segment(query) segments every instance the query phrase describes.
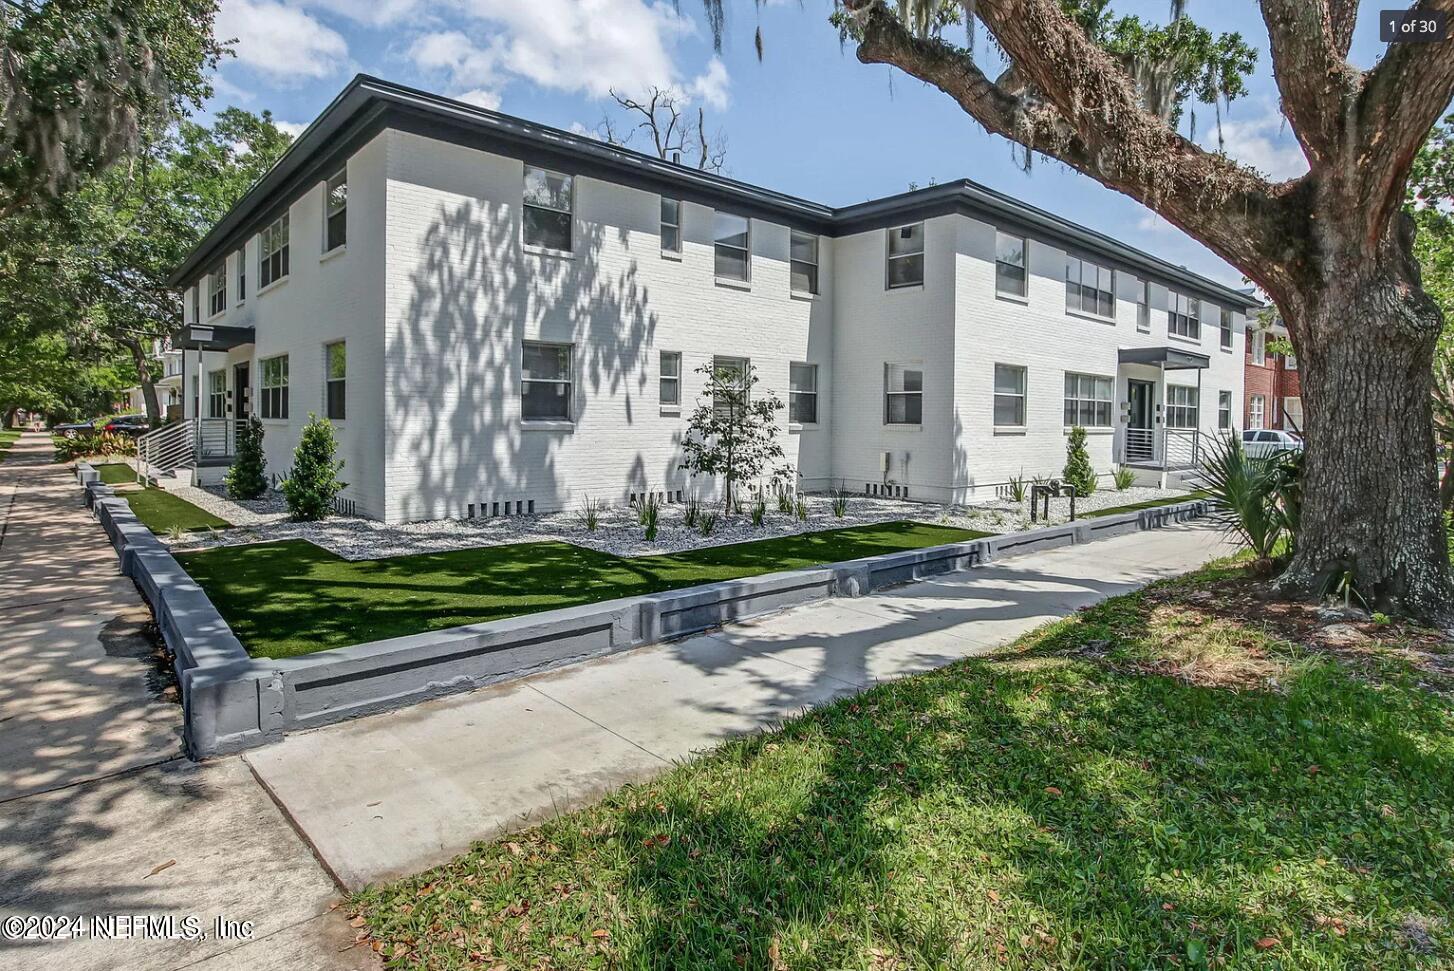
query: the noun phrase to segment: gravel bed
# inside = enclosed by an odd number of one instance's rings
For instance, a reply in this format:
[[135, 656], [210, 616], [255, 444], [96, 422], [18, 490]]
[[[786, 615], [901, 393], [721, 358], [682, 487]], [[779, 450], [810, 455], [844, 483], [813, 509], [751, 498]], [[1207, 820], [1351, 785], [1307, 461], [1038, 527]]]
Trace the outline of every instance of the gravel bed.
[[201, 488], [190, 486], [180, 486], [168, 490], [178, 497], [230, 523], [235, 527], [248, 527], [279, 523], [287, 519], [286, 503], [281, 493], [269, 489], [257, 500], [237, 500], [227, 497], [222, 487]]
[[[273, 493], [259, 502], [234, 502], [205, 489], [178, 490], [178, 495], [235, 524], [233, 529], [191, 533], [177, 539], [162, 539], [178, 551], [302, 538], [351, 561], [497, 545], [550, 541], [566, 542], [619, 556], [646, 556], [895, 520], [907, 520], [993, 533], [1011, 532], [1031, 527], [1027, 506], [1004, 499], [954, 507], [932, 504], [852, 495], [844, 516], [835, 516], [829, 495], [807, 495], [807, 520], [769, 508], [763, 527], [754, 527], [745, 513], [726, 519], [715, 506], [703, 510], [720, 514], [710, 537], [684, 525], [685, 505], [662, 505], [656, 541], [647, 543], [634, 511], [628, 508], [602, 509], [596, 530], [587, 530], [577, 512], [470, 520], [442, 520], [392, 525], [361, 518], [334, 517], [319, 523], [288, 523], [280, 495]], [[1077, 513], [1185, 494], [1180, 491], [1134, 487], [1123, 491], [1103, 490], [1077, 502]], [[1069, 500], [1052, 500], [1050, 524], [1067, 521]]]

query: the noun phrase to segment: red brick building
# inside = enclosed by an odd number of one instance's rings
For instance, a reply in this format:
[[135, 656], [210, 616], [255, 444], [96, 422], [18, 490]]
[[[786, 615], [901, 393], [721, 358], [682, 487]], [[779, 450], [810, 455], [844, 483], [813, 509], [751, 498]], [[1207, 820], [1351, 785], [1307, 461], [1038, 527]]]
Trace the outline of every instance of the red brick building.
[[1278, 354], [1267, 349], [1268, 342], [1280, 338], [1285, 341], [1288, 333], [1282, 323], [1275, 323], [1271, 328], [1250, 330], [1248, 335], [1244, 375], [1244, 409], [1242, 429], [1261, 428], [1281, 429], [1301, 433], [1303, 422], [1299, 373], [1295, 356]]

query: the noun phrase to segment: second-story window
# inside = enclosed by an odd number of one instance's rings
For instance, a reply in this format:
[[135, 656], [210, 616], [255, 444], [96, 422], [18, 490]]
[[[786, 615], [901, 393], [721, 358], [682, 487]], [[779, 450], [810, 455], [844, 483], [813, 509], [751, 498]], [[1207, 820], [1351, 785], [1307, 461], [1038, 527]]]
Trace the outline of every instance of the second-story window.
[[347, 178], [346, 170], [338, 173], [327, 181], [325, 196], [325, 233], [324, 252], [330, 252], [346, 245], [347, 231]]
[[1258, 330], [1253, 336], [1251, 347], [1252, 364], [1260, 366], [1265, 366], [1266, 362], [1266, 331]]
[[661, 249], [664, 254], [679, 255], [682, 250], [681, 223], [681, 204], [679, 200], [663, 197], [660, 201], [660, 231]]
[[1168, 333], [1200, 341], [1200, 300], [1173, 291], [1168, 291]]
[[1114, 273], [1111, 269], [1074, 257], [1066, 257], [1066, 302], [1068, 311], [1093, 315], [1109, 319], [1115, 319]]
[[818, 266], [819, 238], [814, 234], [792, 231], [790, 241], [790, 284], [792, 292], [803, 294], [817, 294], [819, 290], [819, 270]]
[[191, 294], [191, 307], [192, 323], [200, 323], [200, 307], [201, 305], [200, 296], [202, 284], [200, 280], [192, 289]]
[[1229, 350], [1233, 348], [1234, 337], [1233, 314], [1229, 308], [1221, 308], [1219, 321], [1220, 345], [1222, 349]]
[[260, 273], [260, 287], [264, 288], [289, 275], [289, 216], [285, 214], [263, 230], [259, 239]]
[[1150, 333], [1150, 281], [1141, 281], [1137, 289], [1137, 330], [1143, 333]]
[[247, 283], [245, 247], [237, 250], [238, 281], [237, 279], [237, 301], [240, 305], [246, 298]]
[[750, 222], [746, 217], [724, 212], [716, 211], [713, 218], [714, 257], [716, 279], [748, 283], [750, 275]]
[[526, 166], [524, 177], [523, 239], [526, 246], [569, 253], [572, 249], [573, 201], [573, 180], [570, 176], [531, 166]]
[[915, 224], [889, 229], [887, 233], [887, 287], [891, 289], [923, 285], [924, 279], [924, 223]]
[[900, 365], [887, 364], [885, 368], [885, 424], [922, 424], [923, 371], [918, 369], [910, 369]]
[[1025, 298], [1028, 292], [1027, 255], [1026, 238], [996, 231], [996, 290], [997, 294], [1021, 298]]
[[225, 311], [227, 304], [227, 283], [226, 266], [225, 261], [216, 267], [209, 275], [209, 299], [208, 304], [210, 316], [215, 316]]

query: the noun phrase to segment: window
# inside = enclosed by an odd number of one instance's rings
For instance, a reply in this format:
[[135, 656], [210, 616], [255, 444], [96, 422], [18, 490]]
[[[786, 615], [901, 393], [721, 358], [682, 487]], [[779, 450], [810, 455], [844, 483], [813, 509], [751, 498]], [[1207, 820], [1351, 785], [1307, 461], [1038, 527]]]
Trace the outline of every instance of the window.
[[572, 414], [572, 346], [567, 344], [552, 344], [524, 342], [523, 350], [521, 416], [525, 421], [570, 421]]
[[1266, 364], [1266, 332], [1259, 330], [1253, 335], [1252, 346], [1252, 361], [1254, 365], [1263, 366]]
[[817, 365], [802, 363], [791, 363], [790, 368], [789, 422], [801, 424], [812, 424], [818, 421]]
[[226, 378], [226, 372], [222, 369], [208, 372], [208, 394], [207, 405], [209, 418], [224, 418], [226, 414], [226, 401], [227, 397]]
[[1023, 298], [1027, 296], [1027, 285], [1026, 242], [1024, 238], [996, 231], [996, 290], [997, 294]]
[[713, 218], [714, 249], [715, 255], [715, 274], [718, 279], [744, 282], [748, 282], [750, 277], [749, 219], [738, 215], [717, 211]]
[[1111, 427], [1112, 421], [1113, 378], [1108, 377], [1071, 373], [1066, 373], [1064, 383], [1065, 394], [1064, 403], [1064, 426]]
[[1296, 355], [1288, 352], [1283, 359], [1283, 365], [1285, 370], [1294, 371], [1298, 370], [1298, 364]]
[[1168, 333], [1196, 340], [1200, 340], [1200, 301], [1196, 298], [1191, 298], [1173, 291], [1168, 291]]
[[1232, 391], [1220, 391], [1218, 398], [1218, 426], [1220, 430], [1230, 430], [1232, 426]]
[[288, 418], [288, 378], [289, 364], [287, 354], [261, 361], [261, 416], [265, 418], [284, 419]]
[[924, 223], [917, 223], [912, 225], [889, 229], [887, 233], [887, 288], [891, 289], [923, 285], [924, 279]]
[[327, 181], [325, 199], [325, 231], [324, 252], [330, 252], [345, 245], [347, 232], [347, 179], [346, 170], [338, 173]]
[[523, 217], [523, 238], [525, 246], [568, 253], [572, 248], [573, 217], [572, 212], [573, 177], [526, 165], [524, 172]]
[[661, 406], [679, 406], [681, 402], [681, 352], [662, 351], [660, 355], [659, 402]]
[[681, 226], [681, 201], [663, 197], [660, 201], [660, 236], [662, 253], [679, 255], [682, 249]]
[[192, 288], [191, 297], [192, 295], [192, 323], [200, 323], [200, 296], [201, 284], [200, 281]]
[[1137, 328], [1139, 332], [1149, 333], [1151, 328], [1150, 323], [1150, 281], [1142, 281], [1138, 288], [1137, 301]]
[[287, 277], [289, 273], [289, 216], [286, 214], [262, 231], [259, 244], [260, 260], [260, 286], [265, 288], [274, 282]]
[[908, 369], [902, 366], [889, 364], [885, 366], [885, 424], [922, 424], [922, 404], [923, 376], [921, 370]]
[[1181, 385], [1166, 385], [1167, 411], [1166, 424], [1168, 428], [1183, 429], [1192, 429], [1198, 426], [1198, 410], [1197, 387]]
[[238, 279], [237, 284], [237, 300], [240, 305], [246, 298], [246, 292], [247, 280], [246, 269], [245, 248], [237, 252]]
[[326, 417], [332, 420], [343, 420], [346, 416], [346, 342], [340, 341], [324, 345], [325, 369], [325, 403]]
[[1234, 341], [1233, 317], [1231, 309], [1223, 308], [1220, 311], [1219, 327], [1221, 348], [1225, 350], [1232, 350]]
[[227, 304], [227, 290], [226, 267], [225, 262], [218, 265], [209, 275], [209, 316], [215, 316], [225, 311]]
[[1265, 423], [1265, 396], [1257, 394], [1250, 395], [1248, 424], [1249, 428], [1256, 429], [1263, 428]]
[[[712, 364], [715, 372], [727, 372], [716, 384], [750, 393], [749, 379], [750, 363], [749, 358], [714, 356]], [[713, 406], [715, 414], [724, 415], [729, 409], [731, 403], [721, 394], [714, 394]]]
[[792, 292], [806, 294], [817, 294], [819, 290], [819, 270], [818, 266], [819, 238], [813, 234], [792, 231], [790, 241], [790, 284]]
[[1068, 311], [1095, 315], [1103, 318], [1114, 319], [1115, 313], [1114, 272], [1108, 268], [1074, 257], [1066, 257], [1066, 303]]
[[1026, 423], [1026, 371], [1025, 367], [1001, 364], [994, 364], [993, 422], [996, 427], [1023, 427]]

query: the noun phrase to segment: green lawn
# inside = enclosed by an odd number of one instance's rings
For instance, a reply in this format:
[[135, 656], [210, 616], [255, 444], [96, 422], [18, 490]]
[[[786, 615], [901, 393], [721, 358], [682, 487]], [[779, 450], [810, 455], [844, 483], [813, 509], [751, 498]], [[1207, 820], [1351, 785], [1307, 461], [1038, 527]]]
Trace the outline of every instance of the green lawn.
[[228, 528], [229, 523], [172, 494], [158, 488], [148, 487], [140, 490], [118, 493], [118, 497], [125, 499], [138, 519], [155, 533], [164, 534], [174, 528], [190, 531], [212, 528]]
[[19, 429], [0, 429], [0, 462], [3, 462], [10, 448], [18, 441], [22, 433]]
[[102, 483], [108, 485], [136, 483], [136, 470], [125, 463], [106, 463], [94, 466]]
[[715, 547], [674, 555], [622, 558], [563, 543], [519, 544], [350, 562], [305, 541], [226, 547], [179, 556], [185, 568], [200, 584], [253, 656], [284, 657], [361, 642], [776, 571], [979, 538], [987, 534], [924, 524], [896, 522]]
[[673, 769], [652, 783], [624, 787], [591, 807], [477, 847], [445, 866], [359, 894], [351, 901], [392, 967], [708, 969], [1292, 968], [1448, 968], [1454, 960], [1454, 724], [1448, 695], [1432, 691], [1395, 646], [1339, 658], [1274, 637], [1263, 623], [1217, 617], [1227, 585], [1245, 584], [1238, 570], [1224, 565], [1143, 594], [1120, 597], [1029, 634], [1007, 652], [885, 685]]
[[1205, 497], [1205, 493], [1201, 491], [1192, 491], [1182, 495], [1150, 500], [1141, 502], [1099, 509], [1083, 513], [1080, 518], [1093, 518], [1106, 516], [1192, 501]]

